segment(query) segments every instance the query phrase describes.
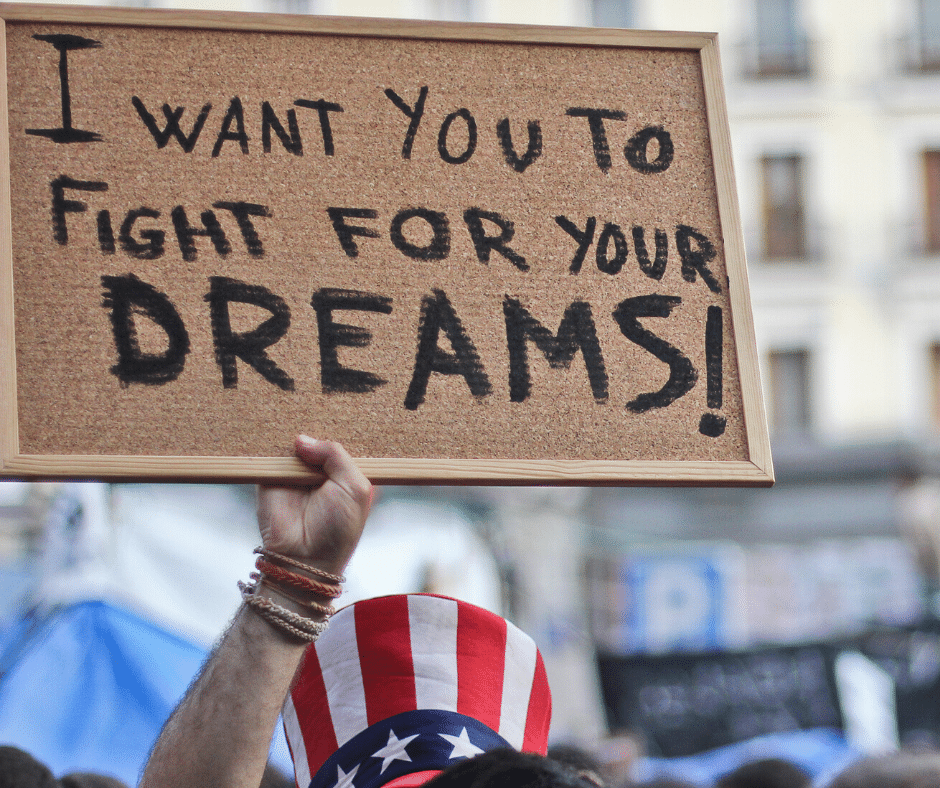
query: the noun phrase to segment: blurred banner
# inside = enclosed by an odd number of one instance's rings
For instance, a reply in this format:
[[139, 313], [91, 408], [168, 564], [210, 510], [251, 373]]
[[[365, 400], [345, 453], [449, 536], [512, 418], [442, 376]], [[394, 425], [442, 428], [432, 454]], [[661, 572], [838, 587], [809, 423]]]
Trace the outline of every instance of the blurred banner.
[[875, 752], [896, 746], [940, 746], [940, 624], [935, 622], [919, 627], [874, 629], [853, 639], [713, 653], [676, 653], [665, 655], [601, 655], [598, 663], [610, 730], [640, 736], [650, 755], [670, 758], [689, 756], [768, 734], [823, 728], [844, 731], [848, 740], [861, 750]]

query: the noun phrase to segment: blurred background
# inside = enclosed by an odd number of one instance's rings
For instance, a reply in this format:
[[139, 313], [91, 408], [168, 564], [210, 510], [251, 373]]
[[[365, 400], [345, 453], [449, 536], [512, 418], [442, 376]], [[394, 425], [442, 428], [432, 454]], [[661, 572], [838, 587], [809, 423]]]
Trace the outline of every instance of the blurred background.
[[[150, 0], [150, 7], [401, 17], [463, 21], [718, 31], [759, 348], [778, 484], [771, 490], [644, 489], [386, 488], [350, 573], [347, 600], [389, 592], [432, 591], [460, 597], [505, 614], [535, 638], [545, 657], [555, 701], [553, 738], [596, 753], [612, 780], [673, 774], [702, 786], [744, 758], [784, 753], [822, 779], [858, 754], [940, 746], [940, 121], [940, 0], [372, 0], [245, 0], [186, 2]], [[256, 535], [251, 487], [2, 483], [0, 501], [0, 739], [29, 749], [59, 772], [83, 768], [112, 772], [131, 785], [162, 723], [239, 603], [235, 582], [251, 572]], [[275, 744], [274, 762], [290, 768], [283, 744]]]

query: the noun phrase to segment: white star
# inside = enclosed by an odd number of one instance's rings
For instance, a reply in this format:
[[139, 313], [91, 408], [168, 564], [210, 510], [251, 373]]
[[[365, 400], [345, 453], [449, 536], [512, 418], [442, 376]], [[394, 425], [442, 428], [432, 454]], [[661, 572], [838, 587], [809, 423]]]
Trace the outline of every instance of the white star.
[[454, 759], [462, 757], [473, 757], [483, 752], [483, 750], [470, 742], [466, 727], [464, 727], [459, 737], [446, 734], [437, 734], [455, 746], [448, 759]]
[[405, 749], [410, 742], [416, 738], [418, 738], [418, 734], [399, 740], [393, 730], [390, 729], [388, 741], [387, 745], [376, 752], [371, 757], [382, 758], [383, 761], [380, 773], [383, 773], [393, 760], [401, 760], [411, 762], [411, 757], [406, 753]]
[[337, 782], [334, 788], [354, 788], [353, 784], [353, 780], [359, 768], [359, 764], [358, 763], [347, 775], [338, 764], [337, 769], [338, 774], [337, 778]]

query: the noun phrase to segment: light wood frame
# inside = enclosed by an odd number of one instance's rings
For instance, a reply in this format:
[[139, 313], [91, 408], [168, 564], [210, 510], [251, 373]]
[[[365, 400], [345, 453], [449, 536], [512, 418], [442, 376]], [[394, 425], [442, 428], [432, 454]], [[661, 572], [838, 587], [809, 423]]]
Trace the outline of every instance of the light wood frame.
[[[755, 340], [718, 47], [717, 34], [483, 24], [437, 23], [401, 20], [88, 7], [62, 5], [0, 4], [0, 19], [12, 21], [294, 33], [513, 43], [561, 44], [579, 46], [625, 46], [695, 50], [700, 54], [726, 262], [746, 432], [748, 459], [740, 461], [694, 461], [469, 460], [357, 458], [357, 465], [375, 483], [416, 484], [719, 486], [771, 486], [774, 477]], [[4, 67], [0, 72], [0, 346], [0, 476], [8, 478], [82, 478], [112, 480], [145, 479], [162, 481], [302, 481], [311, 479], [310, 471], [294, 458], [248, 457], [27, 455], [19, 452], [11, 229], [11, 209], [5, 27], [0, 29], [0, 53]]]

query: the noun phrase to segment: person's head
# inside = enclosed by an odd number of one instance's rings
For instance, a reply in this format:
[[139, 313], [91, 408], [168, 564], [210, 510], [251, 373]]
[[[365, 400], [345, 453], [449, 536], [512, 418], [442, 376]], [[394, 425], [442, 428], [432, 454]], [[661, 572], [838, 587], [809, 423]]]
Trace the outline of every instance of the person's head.
[[259, 788], [294, 788], [295, 784], [293, 779], [282, 772], [269, 761], [265, 768]]
[[0, 788], [127, 788], [126, 784], [112, 777], [96, 773], [86, 772], [72, 772], [57, 780], [50, 769], [27, 752], [12, 746], [0, 746]]
[[593, 753], [582, 747], [572, 744], [556, 744], [548, 747], [547, 756], [554, 761], [567, 765], [583, 776], [592, 781], [597, 785], [603, 785], [604, 783], [601, 777], [602, 767], [600, 761]]
[[540, 755], [503, 748], [488, 751], [452, 766], [425, 784], [426, 788], [596, 788], [596, 784], [570, 766]]
[[811, 777], [793, 762], [780, 758], [767, 758], [748, 762], [721, 777], [716, 784], [716, 788], [808, 788], [811, 784]]
[[59, 788], [59, 783], [48, 768], [28, 753], [18, 748], [10, 746], [0, 746], [0, 788]]
[[830, 785], [830, 788], [935, 788], [940, 785], [940, 754], [898, 753], [893, 755], [863, 759], [850, 766], [838, 775]]
[[128, 788], [125, 783], [115, 778], [109, 776], [96, 773], [86, 772], [72, 772], [62, 777], [59, 782], [62, 788]]

